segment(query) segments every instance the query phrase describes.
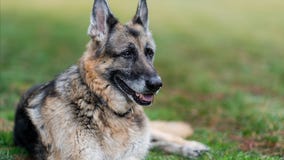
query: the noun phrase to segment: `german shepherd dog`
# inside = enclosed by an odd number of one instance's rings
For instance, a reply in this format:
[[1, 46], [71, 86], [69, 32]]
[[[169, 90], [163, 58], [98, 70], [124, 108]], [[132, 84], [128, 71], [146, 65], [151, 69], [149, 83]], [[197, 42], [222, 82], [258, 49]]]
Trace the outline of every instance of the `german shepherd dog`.
[[148, 106], [153, 102], [154, 96], [162, 86], [162, 82], [153, 65], [155, 45], [148, 26], [148, 11], [146, 0], [140, 0], [135, 16], [131, 21], [124, 25], [119, 22], [112, 14], [106, 0], [95, 0], [92, 11], [88, 34], [91, 39], [84, 54], [76, 65], [72, 66], [53, 80], [44, 84], [34, 86], [22, 96], [17, 108], [14, 131], [14, 144], [26, 148], [33, 158], [39, 160], [136, 160], [145, 158], [149, 148], [157, 147], [164, 151], [183, 155], [189, 157], [197, 156], [209, 149], [204, 145], [194, 141], [187, 141], [182, 139], [192, 133], [190, 126], [183, 123], [175, 122], [149, 122], [143, 110], [143, 106]]

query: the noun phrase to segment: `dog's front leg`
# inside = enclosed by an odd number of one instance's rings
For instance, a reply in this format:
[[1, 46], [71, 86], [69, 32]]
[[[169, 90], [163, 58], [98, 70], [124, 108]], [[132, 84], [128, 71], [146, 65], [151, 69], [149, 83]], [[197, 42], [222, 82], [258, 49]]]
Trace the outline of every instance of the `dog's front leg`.
[[[154, 125], [151, 125], [151, 148], [157, 148], [169, 153], [178, 154], [186, 157], [190, 157], [191, 158], [200, 156], [203, 153], [209, 151], [209, 148], [205, 145], [201, 143], [194, 141], [188, 141], [182, 138], [182, 136], [175, 134], [171, 131], [170, 130], [174, 128], [170, 127], [168, 128], [169, 132]], [[181, 129], [180, 132], [182, 132]]]

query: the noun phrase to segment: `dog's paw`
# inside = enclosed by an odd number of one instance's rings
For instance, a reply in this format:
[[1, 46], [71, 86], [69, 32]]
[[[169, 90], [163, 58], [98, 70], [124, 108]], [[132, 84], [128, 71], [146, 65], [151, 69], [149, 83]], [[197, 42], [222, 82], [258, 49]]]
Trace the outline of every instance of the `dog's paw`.
[[209, 151], [210, 149], [210, 148], [203, 144], [199, 142], [195, 141], [187, 141], [186, 143], [181, 146], [182, 154], [183, 156], [192, 158], [200, 156], [204, 153]]

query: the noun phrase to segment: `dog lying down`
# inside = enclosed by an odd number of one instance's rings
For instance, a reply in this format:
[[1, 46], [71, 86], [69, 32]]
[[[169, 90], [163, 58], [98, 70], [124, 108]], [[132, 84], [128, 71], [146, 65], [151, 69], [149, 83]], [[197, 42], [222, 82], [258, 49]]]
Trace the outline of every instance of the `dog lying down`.
[[95, 0], [92, 11], [88, 33], [91, 39], [85, 52], [77, 64], [72, 66], [51, 81], [33, 87], [24, 94], [19, 102], [16, 114], [14, 132], [14, 144], [26, 148], [33, 158], [39, 160], [133, 160], [144, 159], [151, 148], [155, 147], [167, 152], [182, 155], [186, 157], [195, 157], [208, 150], [206, 146], [198, 142], [183, 139], [192, 134], [191, 126], [181, 122], [149, 122], [143, 110], [143, 106], [148, 106], [153, 102], [154, 96], [162, 86], [162, 82], [153, 65], [153, 59], [155, 51], [155, 43], [149, 30], [147, 0], [140, 0], [136, 13], [132, 20], [125, 25], [120, 23], [112, 14], [106, 0]]

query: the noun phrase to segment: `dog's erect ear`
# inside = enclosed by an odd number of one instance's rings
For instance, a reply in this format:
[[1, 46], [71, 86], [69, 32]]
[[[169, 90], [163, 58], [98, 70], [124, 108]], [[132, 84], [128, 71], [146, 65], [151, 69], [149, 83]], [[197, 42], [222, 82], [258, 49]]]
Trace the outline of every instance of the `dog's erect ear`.
[[108, 4], [106, 0], [95, 0], [94, 3], [90, 19], [90, 25], [88, 29], [88, 35], [93, 39], [97, 41], [102, 41], [106, 39], [108, 33], [118, 22], [118, 20], [114, 17], [109, 8]]
[[137, 9], [136, 14], [133, 19], [133, 22], [134, 24], [137, 23], [141, 25], [146, 29], [144, 30], [148, 30], [149, 21], [148, 20], [148, 9], [147, 5], [146, 0], [139, 0], [138, 8]]

